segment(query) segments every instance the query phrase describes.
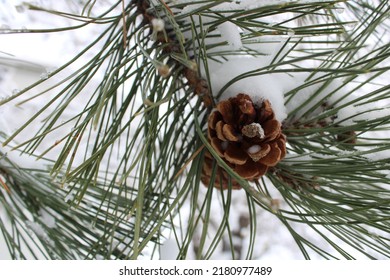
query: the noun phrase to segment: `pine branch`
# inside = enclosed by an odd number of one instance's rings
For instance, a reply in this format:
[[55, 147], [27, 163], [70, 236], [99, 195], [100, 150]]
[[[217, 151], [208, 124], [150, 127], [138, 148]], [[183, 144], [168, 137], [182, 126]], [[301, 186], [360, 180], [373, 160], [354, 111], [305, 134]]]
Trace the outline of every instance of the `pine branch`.
[[[108, 258], [123, 258], [131, 251], [133, 245], [127, 242], [132, 239], [132, 233], [128, 230], [134, 226], [130, 213], [134, 210], [135, 200], [129, 200], [129, 196], [136, 191], [129, 188], [125, 192], [116, 186], [104, 186], [98, 183], [86, 193], [82, 202], [77, 202], [74, 193], [74, 188], [59, 188], [58, 183], [49, 176], [45, 170], [20, 168], [2, 154], [2, 166], [0, 170], [3, 182], [7, 185], [7, 191], [1, 190], [0, 198], [2, 209], [1, 224], [2, 234], [7, 244], [9, 252], [12, 258], [20, 259], [41, 258], [59, 259]], [[105, 197], [110, 195], [110, 201], [103, 201], [101, 197]], [[109, 188], [115, 190], [110, 193]]]
[[[388, 113], [389, 87], [386, 79], [389, 69], [386, 63], [390, 55], [389, 45], [382, 37], [388, 26], [389, 1], [374, 1], [376, 6], [363, 1], [297, 1], [272, 4], [259, 3], [251, 8], [228, 1], [134, 1], [118, 1], [101, 15], [93, 16], [95, 1], [88, 1], [79, 15], [28, 5], [32, 11], [41, 11], [74, 20], [77, 25], [61, 28], [23, 31], [31, 33], [75, 31], [86, 26], [103, 25], [106, 29], [69, 62], [32, 85], [0, 101], [1, 106], [41, 99], [45, 101], [40, 109], [4, 141], [3, 145], [33, 156], [49, 165], [51, 170], [22, 168], [3, 156], [0, 162], [0, 199], [3, 210], [1, 231], [12, 258], [109, 259], [139, 259], [148, 247], [158, 247], [163, 240], [165, 227], [173, 231], [179, 249], [178, 258], [185, 259], [193, 253], [197, 259], [211, 259], [224, 243], [231, 257], [262, 258], [256, 251], [257, 231], [263, 221], [257, 218], [257, 211], [268, 212], [281, 222], [291, 234], [304, 258], [358, 258], [351, 252], [358, 252], [371, 259], [389, 257], [389, 168]], [[206, 129], [210, 113], [217, 103], [239, 87], [245, 88], [256, 80], [279, 84], [283, 86], [282, 99], [287, 112], [280, 128], [287, 139], [287, 156], [258, 180], [249, 182], [236, 173], [209, 141]], [[245, 200], [242, 217], [248, 218], [249, 244], [245, 248], [237, 244], [237, 233], [230, 219], [240, 192], [232, 189], [236, 181], [242, 187]], [[201, 181], [207, 152], [214, 158], [208, 188]], [[226, 77], [216, 76], [216, 67], [236, 61], [236, 68], [225, 67], [236, 74], [224, 84]], [[228, 175], [226, 191], [211, 188], [220, 179], [221, 169]], [[20, 139], [20, 133], [39, 122], [43, 122], [29, 139]], [[59, 81], [55, 79], [80, 60], [86, 63]], [[65, 119], [65, 114], [74, 103], [84, 104], [78, 113]], [[238, 62], [250, 59], [262, 62], [255, 68], [248, 69]], [[300, 232], [301, 225], [328, 245], [321, 244]], [[223, 31], [226, 26], [236, 28], [239, 40], [230, 38]], [[48, 89], [32, 96], [27, 94], [38, 85]], [[44, 159], [53, 152], [57, 155], [51, 162]], [[220, 216], [214, 217], [215, 204], [219, 206]], [[55, 132], [62, 136], [58, 139], [50, 138]], [[21, 32], [9, 29], [7, 33]]]

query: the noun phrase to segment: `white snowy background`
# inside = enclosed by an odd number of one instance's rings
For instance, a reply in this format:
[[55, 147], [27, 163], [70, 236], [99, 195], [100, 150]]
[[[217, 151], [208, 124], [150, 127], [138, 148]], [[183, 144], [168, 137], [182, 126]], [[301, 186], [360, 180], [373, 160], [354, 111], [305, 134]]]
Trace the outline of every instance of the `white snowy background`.
[[[0, 34], [0, 98], [13, 94], [37, 80], [46, 78], [48, 72], [59, 67], [70, 59], [104, 28], [95, 25], [70, 32], [31, 34]], [[256, 236], [255, 258], [266, 260], [290, 260], [303, 259], [301, 253], [287, 229], [272, 215], [259, 208], [257, 216], [258, 226]], [[271, 76], [266, 74], [260, 78], [243, 80], [231, 86], [222, 98], [229, 98], [229, 92], [234, 93], [239, 89], [255, 97], [268, 98], [276, 109], [277, 119], [284, 120], [288, 108], [284, 107], [283, 93], [305, 77], [297, 77], [293, 81], [289, 76], [282, 74]], [[0, 32], [6, 33], [9, 28], [20, 29], [50, 28], [66, 26], [75, 23], [70, 20], [24, 9], [21, 1], [0, 0]], [[264, 65], [268, 62], [249, 59], [233, 58], [222, 65], [210, 63], [211, 80], [216, 81], [212, 85], [213, 92], [217, 92], [230, 80], [242, 72], [246, 72]], [[35, 112], [44, 100], [38, 98], [18, 106], [13, 102], [0, 107], [0, 125], [1, 131], [10, 134]], [[249, 240], [249, 229], [242, 226], [247, 216], [245, 195], [243, 191], [234, 193], [230, 218], [232, 230], [241, 232], [237, 238], [242, 242], [243, 256]], [[231, 22], [220, 25], [217, 30], [221, 35], [222, 39], [228, 41], [230, 49], [239, 49], [242, 45], [240, 38], [240, 30]], [[42, 1], [34, 1], [39, 6], [61, 10], [70, 10], [76, 13], [80, 11], [79, 1]], [[35, 160], [15, 152], [11, 152], [7, 147], [1, 147], [1, 151], [13, 160], [22, 166], [34, 166], [38, 164]], [[167, 233], [168, 238], [161, 250], [161, 259], [171, 259], [176, 257], [177, 251], [174, 239], [170, 239]], [[305, 226], [297, 224], [295, 229], [315, 242], [320, 243]], [[249, 8], [254, 5], [284, 2], [279, 0], [270, 1], [242, 1], [241, 5]], [[267, 44], [270, 60], [274, 53], [285, 42], [281, 39], [272, 44]], [[231, 259], [230, 252], [219, 248], [213, 256], [214, 259]], [[0, 259], [9, 259], [4, 241], [0, 239]], [[215, 216], [222, 216], [220, 204], [215, 203], [212, 210]], [[108, 5], [110, 1], [101, 1], [94, 12], [98, 14], [98, 9]], [[67, 113], [71, 115], [82, 108], [73, 105]], [[223, 9], [238, 7], [239, 4], [230, 4]], [[343, 113], [347, 116], [351, 113], [350, 108]], [[194, 9], [197, 5], [189, 5], [187, 9]], [[379, 113], [386, 115], [388, 111]], [[354, 255], [359, 258], [359, 253]], [[76, 69], [77, 64], [72, 66]]]

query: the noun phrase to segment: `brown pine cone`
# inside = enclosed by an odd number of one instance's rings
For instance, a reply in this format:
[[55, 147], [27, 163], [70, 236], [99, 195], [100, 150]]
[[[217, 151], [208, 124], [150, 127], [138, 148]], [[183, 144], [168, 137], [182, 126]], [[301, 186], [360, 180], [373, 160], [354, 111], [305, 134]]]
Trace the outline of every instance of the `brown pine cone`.
[[[260, 106], [255, 105], [247, 94], [240, 93], [236, 97], [225, 100], [218, 103], [215, 110], [211, 113], [208, 119], [208, 139], [212, 146], [221, 158], [239, 175], [243, 178], [249, 180], [254, 180], [259, 178], [267, 172], [268, 168], [274, 166], [286, 156], [286, 137], [281, 131], [281, 125], [279, 121], [275, 119], [275, 115], [268, 100], [264, 100]], [[208, 152], [206, 152], [202, 173], [202, 181], [207, 186], [209, 185], [212, 172], [213, 162], [213, 156]], [[228, 185], [228, 173], [218, 166], [214, 187], [226, 189]], [[236, 181], [232, 179], [232, 185], [233, 189], [239, 189], [242, 187]]]

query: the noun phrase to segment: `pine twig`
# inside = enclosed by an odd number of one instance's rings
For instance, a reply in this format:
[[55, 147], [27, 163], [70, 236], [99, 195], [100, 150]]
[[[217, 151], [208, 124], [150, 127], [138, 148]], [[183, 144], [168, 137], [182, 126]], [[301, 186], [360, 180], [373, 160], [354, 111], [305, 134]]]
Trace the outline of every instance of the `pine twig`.
[[[200, 97], [206, 108], [211, 109], [214, 103], [207, 81], [199, 75], [199, 71], [196, 62], [185, 60], [174, 60], [180, 64], [175, 68], [183, 70], [179, 70], [182, 76], [186, 78], [189, 86], [193, 89], [194, 93]], [[157, 43], [163, 46], [163, 53], [171, 56], [172, 57], [189, 57], [181, 48], [176, 34], [170, 37], [165, 35], [171, 33], [171, 29], [167, 27], [167, 21], [164, 25], [164, 30], [157, 31], [156, 42]], [[137, 5], [138, 13], [143, 16], [144, 25], [149, 24], [153, 30], [153, 21], [159, 17], [150, 11], [150, 5], [148, 0], [133, 0]], [[171, 15], [174, 15], [172, 11], [164, 1], [161, 1], [163, 5]]]

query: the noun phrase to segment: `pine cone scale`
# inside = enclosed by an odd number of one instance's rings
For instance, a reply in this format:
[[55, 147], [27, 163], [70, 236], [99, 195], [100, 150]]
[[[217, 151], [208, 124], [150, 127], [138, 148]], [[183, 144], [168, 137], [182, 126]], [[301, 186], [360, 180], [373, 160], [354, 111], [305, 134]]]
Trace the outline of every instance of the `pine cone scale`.
[[223, 133], [227, 140], [231, 141], [238, 142], [240, 139], [239, 135], [235, 132], [235, 130], [233, 126], [228, 124], [224, 124], [223, 129]]
[[234, 119], [233, 110], [232, 104], [228, 101], [227, 100], [225, 101], [221, 101], [221, 102], [217, 104], [217, 109], [220, 113], [222, 116], [224, 122], [228, 124], [230, 124], [234, 123]]
[[215, 129], [216, 128], [216, 124], [221, 120], [222, 120], [222, 116], [221, 115], [218, 111], [215, 111], [211, 113], [208, 120], [208, 127], [212, 129]]
[[212, 147], [213, 147], [220, 157], [224, 157], [224, 150], [222, 144], [223, 142], [219, 139], [214, 137], [214, 138], [211, 139], [211, 143]]
[[222, 122], [224, 121], [218, 121], [215, 127], [215, 130], [218, 138], [223, 141], [227, 141], [227, 140], [224, 134], [223, 129], [224, 125], [227, 125]]
[[270, 150], [268, 154], [261, 158], [258, 162], [271, 167], [276, 165], [281, 159], [281, 157], [282, 153], [277, 144], [278, 143], [273, 143]]
[[269, 141], [272, 140], [273, 140], [279, 136], [281, 132], [281, 124], [275, 119], [271, 119], [265, 123], [263, 128], [266, 136]]
[[240, 147], [238, 147], [235, 145], [229, 144], [228, 148], [227, 149], [224, 154], [225, 159], [229, 161], [230, 163], [238, 165], [242, 165], [245, 164], [248, 159], [248, 155], [242, 151]]
[[266, 121], [274, 118], [274, 113], [270, 103], [268, 100], [264, 100], [262, 108], [260, 108], [257, 110], [258, 120], [259, 123], [263, 123], [266, 122]]
[[279, 148], [281, 151], [281, 156], [280, 156], [282, 160], [286, 155], [287, 151], [286, 150], [286, 138], [284, 134], [281, 134], [281, 136], [278, 140], [277, 138], [277, 144]]
[[235, 171], [243, 178], [246, 179], [250, 179], [254, 177], [257, 177], [259, 174], [260, 173], [258, 167], [254, 164], [250, 162], [248, 162], [248, 164], [238, 166]]

